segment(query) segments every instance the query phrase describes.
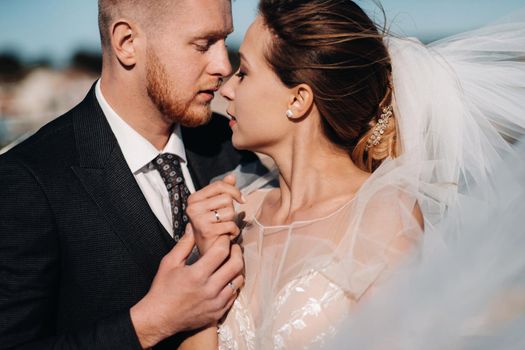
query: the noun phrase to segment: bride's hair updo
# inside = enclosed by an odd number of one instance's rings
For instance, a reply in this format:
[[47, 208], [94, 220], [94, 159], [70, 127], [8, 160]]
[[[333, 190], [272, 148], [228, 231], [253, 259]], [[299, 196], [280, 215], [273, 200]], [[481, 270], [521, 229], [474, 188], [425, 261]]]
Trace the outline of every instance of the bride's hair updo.
[[322, 126], [325, 134], [331, 142], [349, 152], [355, 164], [364, 170], [371, 172], [388, 156], [396, 156], [396, 135], [395, 116], [391, 117], [379, 144], [367, 149], [367, 142], [372, 136], [382, 110], [392, 103], [391, 74], [390, 58], [383, 40], [384, 34], [380, 33], [373, 22], [360, 7], [350, 0], [260, 0], [259, 11], [266, 25], [275, 37], [270, 46], [266, 55], [266, 60], [283, 83], [290, 88], [304, 83], [310, 86], [314, 93], [314, 102], [321, 114]]

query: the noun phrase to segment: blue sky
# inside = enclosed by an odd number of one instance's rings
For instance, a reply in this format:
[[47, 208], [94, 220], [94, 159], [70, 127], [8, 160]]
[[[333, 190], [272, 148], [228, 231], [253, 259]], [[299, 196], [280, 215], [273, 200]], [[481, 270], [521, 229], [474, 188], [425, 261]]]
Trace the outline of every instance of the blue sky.
[[[0, 52], [7, 51], [15, 52], [30, 60], [35, 58], [46, 57], [59, 64], [68, 60], [72, 52], [78, 49], [98, 50], [99, 42], [97, 24], [97, 0], [0, 0]], [[420, 37], [424, 40], [428, 40], [466, 30], [475, 28], [525, 6], [525, 0], [381, 0], [396, 33]], [[235, 0], [233, 4], [235, 32], [229, 39], [231, 46], [238, 46], [246, 29], [254, 16], [257, 0]], [[356, 0], [359, 4], [366, 8], [372, 8], [370, 0]]]

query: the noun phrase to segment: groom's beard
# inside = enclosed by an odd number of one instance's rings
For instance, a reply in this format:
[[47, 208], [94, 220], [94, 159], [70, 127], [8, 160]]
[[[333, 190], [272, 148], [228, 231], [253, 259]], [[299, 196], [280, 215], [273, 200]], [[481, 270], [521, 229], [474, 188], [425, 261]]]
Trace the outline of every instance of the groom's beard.
[[148, 95], [159, 111], [169, 120], [187, 127], [195, 127], [207, 123], [211, 117], [211, 108], [209, 104], [198, 104], [194, 101], [195, 95], [190, 100], [186, 101], [181, 97], [173, 87], [168, 78], [165, 68], [153, 50], [148, 49], [147, 55], [148, 57], [148, 63], [146, 68], [147, 90]]

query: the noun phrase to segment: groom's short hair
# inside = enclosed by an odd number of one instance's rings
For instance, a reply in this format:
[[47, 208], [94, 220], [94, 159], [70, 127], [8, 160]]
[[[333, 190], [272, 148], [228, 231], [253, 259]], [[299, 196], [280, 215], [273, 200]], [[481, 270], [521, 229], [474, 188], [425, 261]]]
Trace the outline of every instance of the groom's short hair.
[[150, 26], [160, 22], [162, 15], [166, 13], [166, 8], [168, 4], [173, 4], [173, 0], [98, 0], [98, 21], [101, 41], [103, 49], [110, 46], [110, 27], [113, 21], [119, 17], [126, 17], [141, 22], [142, 25], [146, 26]]

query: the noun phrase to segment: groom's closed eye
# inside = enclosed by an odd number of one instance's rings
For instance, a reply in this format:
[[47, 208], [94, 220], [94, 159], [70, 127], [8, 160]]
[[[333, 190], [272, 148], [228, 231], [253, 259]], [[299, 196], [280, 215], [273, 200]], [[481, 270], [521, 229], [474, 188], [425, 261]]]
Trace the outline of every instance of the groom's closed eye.
[[199, 42], [194, 42], [194, 45], [197, 51], [201, 52], [205, 52], [209, 50], [209, 49], [213, 44], [215, 42], [205, 41], [197, 41]]
[[[221, 38], [213, 37], [215, 38], [200, 39], [193, 42], [193, 44], [197, 50], [201, 52], [205, 52], [209, 50], [211, 46], [218, 42], [227, 39], [224, 37], [219, 37]], [[225, 47], [227, 48], [228, 47], [225, 43]]]
[[192, 43], [198, 51], [205, 52], [212, 46], [219, 41], [223, 40], [225, 41], [228, 35], [232, 33], [230, 32], [232, 31], [226, 32], [218, 31], [220, 32], [212, 32], [208, 33], [194, 37], [191, 41]]

